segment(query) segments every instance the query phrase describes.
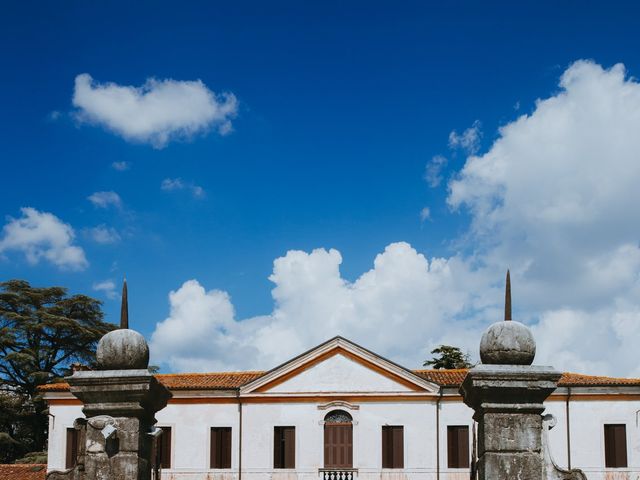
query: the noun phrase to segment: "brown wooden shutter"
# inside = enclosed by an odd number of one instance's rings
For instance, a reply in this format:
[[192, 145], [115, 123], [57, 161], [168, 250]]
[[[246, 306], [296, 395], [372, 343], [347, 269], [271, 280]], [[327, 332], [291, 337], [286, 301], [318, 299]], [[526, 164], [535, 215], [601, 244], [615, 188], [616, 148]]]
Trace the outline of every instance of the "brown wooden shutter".
[[295, 468], [295, 427], [274, 427], [274, 468]]
[[161, 468], [166, 469], [171, 469], [171, 441], [172, 431], [171, 427], [160, 427], [162, 431], [157, 447], [156, 454], [157, 452], [157, 463]]
[[295, 427], [286, 427], [284, 430], [284, 468], [288, 468], [291, 469], [295, 468]]
[[74, 428], [67, 428], [66, 433], [66, 449], [65, 468], [69, 469], [74, 467], [76, 465], [78, 452], [78, 442], [79, 432]]
[[353, 461], [352, 456], [352, 424], [325, 424], [324, 437], [325, 463], [325, 468], [352, 468]]
[[382, 468], [404, 468], [403, 426], [382, 426]]
[[605, 467], [618, 468], [627, 467], [627, 456], [626, 433], [626, 425], [622, 424], [604, 425], [605, 445]]
[[392, 429], [392, 446], [393, 444], [392, 457], [393, 459], [392, 468], [404, 468], [404, 461], [403, 430], [404, 430], [402, 426], [393, 426]]
[[220, 469], [231, 468], [231, 427], [213, 427], [211, 430], [210, 455], [210, 467], [213, 468]]
[[283, 445], [282, 430], [280, 427], [274, 427], [274, 468], [284, 468], [284, 464], [283, 460], [282, 449]]
[[382, 426], [382, 468], [391, 468], [392, 462], [392, 440], [391, 429], [387, 426]]
[[469, 430], [468, 426], [447, 426], [447, 437], [448, 467], [450, 468], [469, 468]]

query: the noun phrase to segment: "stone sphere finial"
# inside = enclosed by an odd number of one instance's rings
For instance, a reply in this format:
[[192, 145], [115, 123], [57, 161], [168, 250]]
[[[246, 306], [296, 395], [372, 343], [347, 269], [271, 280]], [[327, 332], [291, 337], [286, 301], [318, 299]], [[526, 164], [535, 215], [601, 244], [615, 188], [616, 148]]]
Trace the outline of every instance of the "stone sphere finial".
[[483, 333], [480, 345], [480, 357], [483, 364], [500, 364], [523, 365], [531, 365], [535, 357], [536, 349], [536, 344], [532, 333], [528, 327], [521, 323], [516, 321], [502, 321], [493, 324]]
[[480, 345], [480, 355], [482, 364], [531, 365], [535, 357], [536, 347], [535, 341], [530, 329], [520, 322], [512, 321], [510, 271], [507, 269], [505, 287], [505, 309], [504, 322], [497, 322], [490, 326], [483, 334]]
[[100, 340], [97, 347], [96, 354], [97, 362], [100, 369], [105, 370], [115, 370], [144, 369], [148, 368], [149, 360], [149, 349], [145, 338], [139, 333], [134, 330], [128, 329], [118, 329], [110, 332], [103, 336]]

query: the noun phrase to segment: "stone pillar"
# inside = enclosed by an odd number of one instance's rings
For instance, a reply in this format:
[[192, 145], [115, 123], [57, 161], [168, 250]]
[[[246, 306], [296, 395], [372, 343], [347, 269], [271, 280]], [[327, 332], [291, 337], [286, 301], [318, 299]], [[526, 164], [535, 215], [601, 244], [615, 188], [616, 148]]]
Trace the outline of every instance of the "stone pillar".
[[96, 354], [99, 371], [76, 371], [68, 380], [71, 393], [82, 401], [86, 422], [82, 427], [80, 441], [84, 436], [84, 445], [80, 447], [82, 461], [73, 469], [63, 472], [49, 472], [47, 480], [148, 480], [152, 479], [154, 442], [156, 431], [153, 426], [156, 422], [155, 413], [165, 407], [171, 395], [168, 389], [158, 382], [148, 369], [149, 351], [144, 337], [136, 331], [124, 328], [109, 332], [99, 342]]
[[478, 423], [478, 468], [479, 480], [505, 480], [509, 479], [540, 480], [547, 478], [542, 439], [544, 400], [555, 390], [561, 375], [550, 367], [511, 365], [489, 365], [478, 366], [470, 370], [462, 385], [461, 390], [465, 403], [474, 410], [474, 418]]
[[554, 464], [548, 448], [548, 441], [545, 437], [547, 425], [543, 426], [544, 402], [557, 387], [561, 374], [551, 367], [532, 365], [536, 351], [536, 343], [530, 330], [521, 323], [511, 320], [510, 275], [507, 271], [505, 302], [505, 321], [494, 323], [484, 332], [480, 344], [481, 364], [469, 370], [459, 390], [465, 403], [474, 410], [474, 419], [478, 424], [477, 449], [477, 464], [478, 480], [582, 480], [586, 478], [580, 470], [562, 470]]
[[89, 480], [150, 480], [153, 467], [152, 457], [153, 447], [153, 426], [156, 422], [154, 414], [165, 406], [171, 395], [146, 369], [132, 369], [130, 370], [113, 370], [76, 372], [69, 380], [72, 393], [84, 403], [83, 412], [87, 418], [84, 466], [84, 479]]

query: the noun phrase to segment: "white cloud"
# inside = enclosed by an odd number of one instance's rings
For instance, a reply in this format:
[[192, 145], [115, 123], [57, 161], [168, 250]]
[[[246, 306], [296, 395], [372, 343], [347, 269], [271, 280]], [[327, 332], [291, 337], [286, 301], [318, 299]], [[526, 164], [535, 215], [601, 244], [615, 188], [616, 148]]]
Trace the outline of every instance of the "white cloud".
[[120, 171], [125, 171], [130, 169], [130, 163], [125, 161], [115, 161], [111, 163], [111, 167], [115, 170]]
[[443, 178], [442, 174], [442, 170], [447, 166], [448, 161], [446, 157], [440, 155], [436, 155], [428, 162], [425, 168], [424, 178], [430, 187], [434, 188], [439, 186]]
[[607, 70], [592, 62], [580, 61], [570, 66], [561, 77], [559, 94], [537, 102], [535, 110], [502, 127], [499, 137], [485, 155], [469, 157], [458, 177], [450, 183], [448, 201], [451, 207], [468, 209], [472, 217], [471, 238], [488, 268], [511, 265], [519, 295], [514, 301], [520, 306], [522, 315], [537, 323], [536, 330], [541, 348], [539, 359], [573, 369], [628, 374], [637, 363], [626, 339], [631, 331], [628, 321], [626, 331], [616, 326], [616, 318], [638, 318], [636, 306], [640, 301], [640, 251], [638, 247], [640, 212], [635, 206], [640, 204], [640, 164], [637, 153], [640, 149], [640, 83], [627, 77], [623, 65], [617, 65]]
[[431, 212], [429, 208], [430, 207], [424, 207], [420, 212], [420, 218], [422, 222], [423, 222], [431, 218]]
[[120, 197], [116, 192], [110, 191], [99, 191], [101, 192], [96, 192], [89, 196], [88, 199], [95, 207], [105, 209], [110, 207], [121, 208], [122, 206], [122, 201]]
[[470, 154], [476, 153], [480, 147], [480, 142], [482, 135], [480, 122], [476, 120], [473, 125], [460, 134], [459, 134], [454, 130], [449, 133], [449, 147], [452, 149], [461, 149]]
[[112, 280], [104, 280], [106, 281], [98, 282], [94, 283], [92, 287], [94, 291], [103, 292], [107, 298], [112, 300], [117, 298], [116, 285]]
[[22, 217], [16, 219], [10, 218], [3, 228], [3, 234], [0, 240], [0, 254], [10, 251], [18, 251], [24, 254], [26, 259], [30, 264], [35, 265], [43, 259], [63, 269], [82, 270], [89, 265], [82, 248], [73, 244], [75, 233], [71, 226], [63, 222], [53, 214], [39, 211], [33, 208], [27, 207], [21, 209]]
[[291, 251], [275, 261], [272, 275], [274, 307], [267, 315], [246, 319], [236, 319], [230, 297], [222, 291], [207, 291], [195, 280], [188, 282], [171, 294], [171, 311], [168, 318], [158, 324], [152, 339], [152, 351], [158, 360], [180, 371], [235, 368], [268, 368], [336, 334], [342, 334], [409, 367], [417, 367], [432, 347], [440, 343], [455, 344], [476, 354], [482, 330], [502, 316], [504, 271], [511, 266], [515, 318], [531, 325], [538, 342], [537, 364], [553, 364], [557, 369], [597, 374], [640, 376], [637, 358], [637, 340], [640, 336], [640, 208], [640, 160], [640, 84], [627, 76], [621, 64], [607, 70], [591, 62], [576, 62], [563, 73], [558, 94], [537, 102], [532, 114], [523, 115], [500, 129], [498, 138], [485, 154], [471, 154], [459, 174], [449, 183], [448, 205], [471, 214], [470, 230], [456, 243], [466, 252], [447, 258], [428, 258], [404, 243], [391, 244], [376, 257], [373, 267], [351, 283], [340, 275], [341, 254], [335, 250]]
[[152, 144], [155, 148], [163, 148], [171, 141], [177, 139], [187, 139], [215, 128], [222, 136], [232, 131], [232, 119], [237, 115], [238, 105], [236, 97], [231, 93], [214, 94], [202, 81], [185, 81], [148, 79], [142, 87], [124, 86], [113, 83], [96, 83], [88, 73], [76, 76], [73, 100], [73, 105], [78, 108], [77, 117], [80, 121], [101, 125], [129, 141]]
[[[373, 268], [351, 283], [342, 278], [339, 269], [342, 259], [339, 251], [319, 249], [312, 252], [292, 251], [275, 261], [271, 280], [275, 285], [272, 293], [275, 304], [272, 314], [238, 321], [228, 294], [217, 290], [206, 291], [196, 280], [190, 280], [170, 294], [170, 316], [158, 324], [151, 340], [151, 348], [156, 362], [162, 362], [177, 370], [208, 370], [242, 368], [268, 368], [336, 334], [341, 334], [416, 368], [427, 355], [427, 347], [439, 340], [447, 321], [462, 314], [464, 304], [473, 303], [473, 290], [474, 276], [460, 270], [463, 266], [457, 258], [428, 260], [405, 243], [390, 244], [375, 260]], [[460, 319], [460, 326], [469, 321]], [[468, 336], [464, 330], [460, 336]]]
[[100, 244], [111, 244], [119, 242], [121, 238], [118, 232], [113, 228], [102, 224], [95, 227], [88, 229], [86, 232], [93, 241]]
[[182, 190], [189, 190], [194, 198], [204, 198], [206, 194], [205, 190], [200, 186], [196, 185], [192, 182], [186, 182], [179, 178], [165, 178], [161, 183], [161, 190], [168, 192]]

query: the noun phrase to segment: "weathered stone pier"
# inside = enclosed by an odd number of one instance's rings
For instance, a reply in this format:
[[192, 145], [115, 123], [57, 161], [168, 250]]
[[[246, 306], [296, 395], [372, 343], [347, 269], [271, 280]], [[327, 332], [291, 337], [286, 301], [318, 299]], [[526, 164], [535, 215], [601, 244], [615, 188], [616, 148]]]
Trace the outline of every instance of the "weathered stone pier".
[[75, 428], [79, 431], [79, 445], [77, 463], [74, 468], [63, 472], [49, 472], [47, 480], [71, 479], [76, 480], [148, 480], [152, 478], [155, 440], [160, 431], [155, 429], [155, 413], [165, 407], [172, 394], [148, 371], [149, 351], [145, 338], [139, 333], [128, 328], [127, 289], [125, 281], [123, 288], [121, 328], [108, 333], [99, 342], [96, 354], [99, 371], [77, 371], [67, 379], [71, 393], [84, 403], [83, 412], [87, 418], [76, 420]]
[[474, 410], [474, 420], [478, 423], [477, 458], [476, 468], [479, 480], [549, 480], [554, 479], [580, 480], [586, 478], [580, 470], [564, 470], [557, 467], [550, 457], [543, 420], [544, 402], [557, 387], [561, 374], [552, 367], [532, 365], [536, 351], [535, 340], [530, 330], [524, 324], [511, 320], [511, 300], [510, 275], [507, 271], [505, 303], [505, 321], [494, 323], [483, 334], [480, 345], [480, 355], [482, 363], [469, 371], [460, 389], [466, 404]]

